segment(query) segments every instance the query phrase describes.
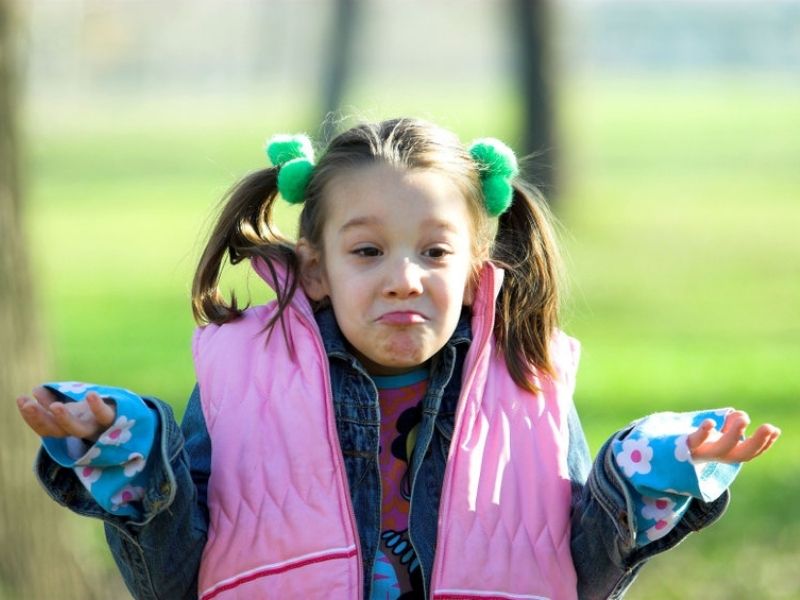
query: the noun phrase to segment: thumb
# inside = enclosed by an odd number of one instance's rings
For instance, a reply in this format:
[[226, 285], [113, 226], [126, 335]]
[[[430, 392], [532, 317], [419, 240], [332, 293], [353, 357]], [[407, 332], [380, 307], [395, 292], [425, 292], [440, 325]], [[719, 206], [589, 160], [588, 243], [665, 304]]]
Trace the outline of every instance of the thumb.
[[705, 419], [700, 425], [697, 430], [696, 430], [687, 437], [687, 443], [688, 449], [692, 452], [700, 447], [703, 443], [707, 441], [715, 426], [713, 419]]

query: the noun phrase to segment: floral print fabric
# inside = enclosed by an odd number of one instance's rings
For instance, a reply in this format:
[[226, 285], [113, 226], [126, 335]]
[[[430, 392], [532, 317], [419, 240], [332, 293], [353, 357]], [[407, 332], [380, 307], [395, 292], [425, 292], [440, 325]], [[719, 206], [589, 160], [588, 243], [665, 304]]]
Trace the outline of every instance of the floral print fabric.
[[76, 438], [43, 437], [43, 445], [52, 458], [61, 465], [72, 469], [83, 485], [106, 511], [116, 515], [138, 518], [142, 517], [141, 501], [144, 495], [148, 475], [146, 469], [148, 456], [155, 436], [156, 418], [138, 395], [124, 389], [77, 382], [54, 382], [44, 386], [58, 395], [62, 402], [81, 401], [89, 391], [93, 391], [104, 398], [113, 398], [116, 405], [116, 420], [92, 445]]
[[741, 465], [693, 461], [687, 445], [687, 437], [706, 419], [713, 419], [717, 429], [721, 429], [729, 409], [683, 413], [658, 413], [637, 421], [626, 436], [611, 443], [615, 461], [629, 488], [635, 509], [636, 544], [640, 547], [665, 536], [674, 528], [688, 508], [692, 497], [708, 502], [718, 498], [735, 479]]
[[379, 465], [381, 476], [382, 498], [380, 539], [374, 566], [371, 600], [402, 600], [425, 597], [419, 562], [409, 537], [408, 522], [411, 483], [408, 479], [408, 468], [416, 443], [417, 432], [421, 418], [421, 407], [428, 383], [428, 373], [423, 369], [401, 375], [372, 377], [378, 390], [381, 418]]

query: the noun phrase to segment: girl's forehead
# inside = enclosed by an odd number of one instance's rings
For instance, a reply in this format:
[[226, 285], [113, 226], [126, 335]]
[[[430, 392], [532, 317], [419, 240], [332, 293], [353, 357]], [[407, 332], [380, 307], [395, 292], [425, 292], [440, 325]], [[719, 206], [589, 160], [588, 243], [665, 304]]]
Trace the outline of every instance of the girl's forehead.
[[429, 219], [437, 215], [439, 220], [459, 222], [469, 218], [468, 204], [464, 194], [450, 176], [432, 169], [405, 169], [383, 164], [376, 164], [349, 169], [334, 176], [326, 187], [324, 194], [326, 205], [327, 221], [339, 222], [340, 226], [354, 219], [360, 222], [376, 221], [399, 222], [410, 218]]

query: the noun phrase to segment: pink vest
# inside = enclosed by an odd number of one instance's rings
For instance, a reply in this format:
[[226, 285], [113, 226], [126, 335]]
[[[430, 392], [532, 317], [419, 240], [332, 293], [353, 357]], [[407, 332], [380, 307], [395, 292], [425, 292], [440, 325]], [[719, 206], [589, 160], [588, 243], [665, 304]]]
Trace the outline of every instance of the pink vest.
[[[242, 318], [222, 326], [209, 326], [196, 330], [193, 349], [204, 414], [213, 448], [208, 500], [211, 524], [199, 574], [200, 599], [309, 598], [353, 599], [362, 597], [362, 565], [357, 530], [335, 423], [327, 359], [308, 300], [299, 291], [283, 318], [294, 352], [290, 353], [279, 325], [268, 339], [262, 327], [275, 310], [275, 303], [246, 310]], [[570, 485], [567, 466], [568, 430], [567, 425], [578, 358], [578, 342], [559, 332], [551, 346], [560, 377], [539, 379], [540, 394], [530, 394], [514, 384], [502, 359], [495, 353], [492, 332], [495, 299], [503, 273], [491, 265], [484, 270], [473, 307], [473, 341], [467, 356], [449, 456], [441, 494], [437, 546], [430, 586], [433, 599], [576, 599], [576, 577], [570, 553]], [[253, 265], [264, 278], [267, 270], [257, 260]]]

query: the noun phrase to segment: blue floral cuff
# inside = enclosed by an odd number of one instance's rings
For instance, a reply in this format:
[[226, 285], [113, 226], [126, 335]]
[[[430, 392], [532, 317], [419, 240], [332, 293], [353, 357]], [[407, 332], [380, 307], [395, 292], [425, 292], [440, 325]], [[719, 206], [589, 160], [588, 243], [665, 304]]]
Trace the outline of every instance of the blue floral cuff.
[[79, 479], [99, 505], [112, 514], [137, 518], [141, 517], [142, 511], [139, 502], [144, 495], [149, 453], [153, 445], [157, 420], [155, 416], [139, 396], [125, 389], [78, 382], [51, 382], [43, 385], [57, 394], [65, 402], [83, 400], [88, 392], [93, 391], [105, 399], [112, 399], [116, 405], [116, 417], [114, 422], [99, 438], [96, 443], [90, 445], [76, 438], [43, 437], [43, 446], [54, 461], [64, 467], [73, 469]]
[[627, 482], [634, 504], [638, 547], [664, 536], [671, 531], [686, 511], [693, 497], [709, 503], [721, 496], [734, 480], [740, 469], [740, 464], [693, 461], [687, 446], [687, 438], [705, 419], [712, 419], [717, 429], [721, 429], [726, 416], [732, 409], [726, 409], [685, 413], [658, 413], [638, 421], [624, 438], [612, 441], [612, 450], [616, 463]]

